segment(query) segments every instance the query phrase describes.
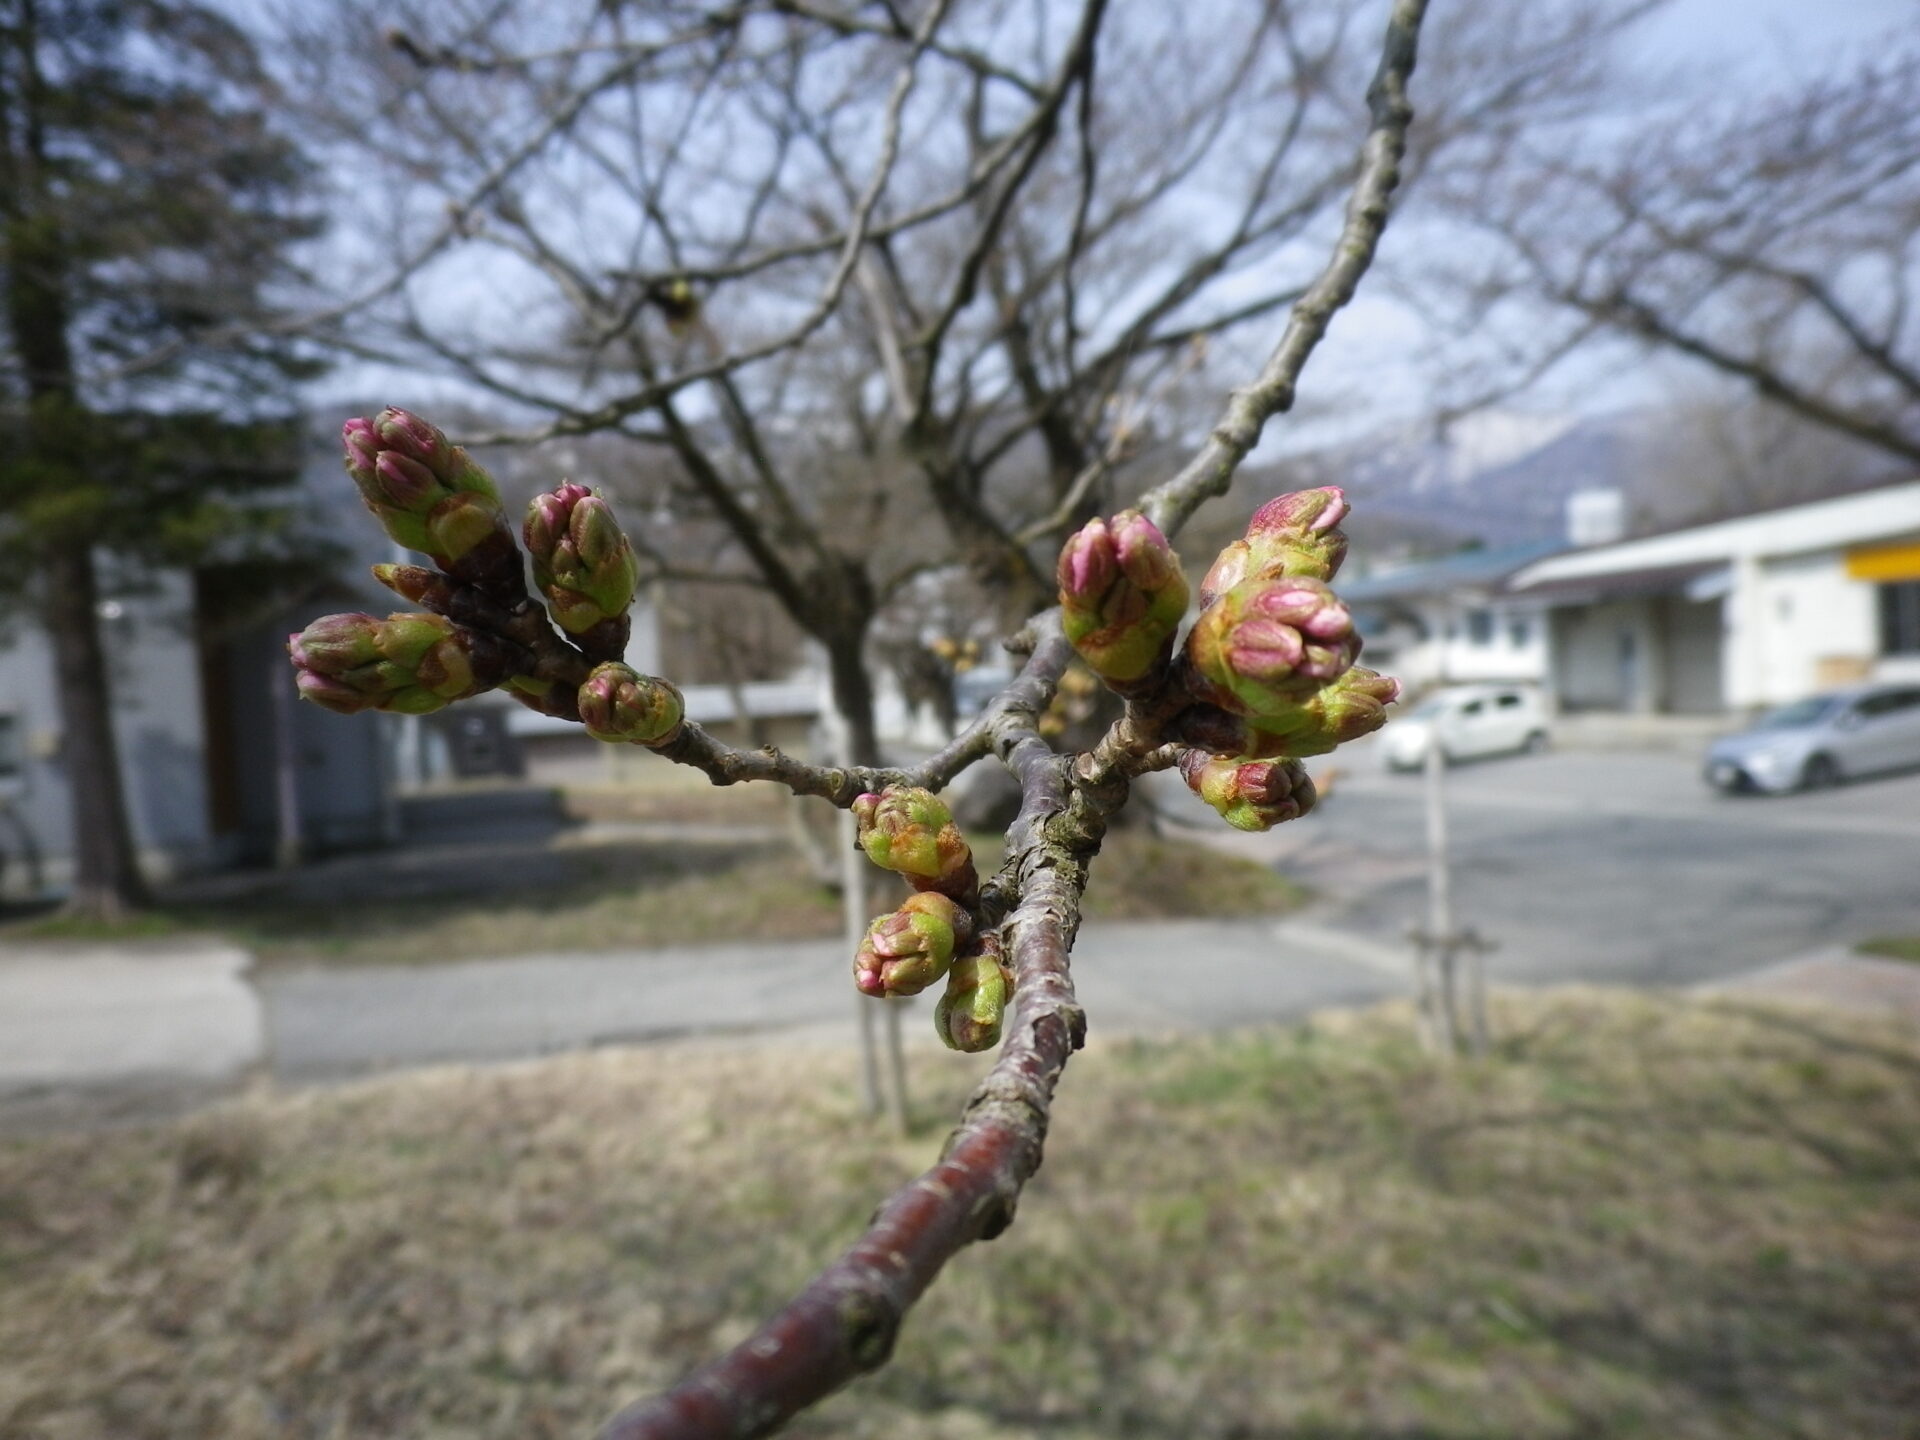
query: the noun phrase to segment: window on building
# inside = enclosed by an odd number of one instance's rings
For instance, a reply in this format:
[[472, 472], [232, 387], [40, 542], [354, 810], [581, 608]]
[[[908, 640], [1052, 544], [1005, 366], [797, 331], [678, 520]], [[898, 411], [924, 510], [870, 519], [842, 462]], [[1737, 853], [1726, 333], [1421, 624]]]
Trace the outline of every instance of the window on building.
[[1469, 643], [1475, 646], [1486, 646], [1492, 643], [1494, 629], [1494, 619], [1490, 611], [1483, 610], [1469, 611], [1466, 617], [1466, 626]]
[[1530, 617], [1511, 617], [1508, 623], [1508, 639], [1511, 647], [1517, 649], [1524, 648], [1532, 642], [1532, 625]]
[[16, 777], [21, 773], [22, 763], [18, 717], [12, 714], [0, 713], [0, 780]]
[[1879, 589], [1881, 652], [1887, 654], [1903, 654], [1920, 653], [1920, 579], [1880, 584]]

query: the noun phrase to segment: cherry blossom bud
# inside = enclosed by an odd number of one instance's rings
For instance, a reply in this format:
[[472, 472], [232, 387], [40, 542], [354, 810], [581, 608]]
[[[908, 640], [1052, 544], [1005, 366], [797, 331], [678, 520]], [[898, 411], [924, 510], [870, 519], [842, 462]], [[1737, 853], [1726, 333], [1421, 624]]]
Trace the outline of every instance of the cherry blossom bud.
[[913, 894], [896, 912], [873, 921], [852, 964], [857, 987], [864, 994], [882, 998], [915, 995], [948, 973], [955, 951], [972, 937], [972, 921], [966, 910], [944, 895], [932, 891]]
[[1302, 578], [1244, 580], [1203, 611], [1188, 640], [1187, 653], [1197, 671], [1214, 689], [1206, 698], [1239, 714], [1255, 716], [1284, 713], [1350, 667], [1361, 646], [1349, 612], [1322, 581]]
[[1231, 825], [1245, 831], [1263, 831], [1308, 812], [1316, 801], [1316, 792], [1303, 767], [1295, 760], [1252, 760], [1214, 757], [1201, 750], [1189, 750], [1181, 757], [1180, 770], [1189, 787]]
[[996, 952], [991, 949], [957, 958], [948, 974], [946, 987], [935, 1008], [935, 1030], [942, 1042], [951, 1049], [969, 1053], [984, 1051], [999, 1043], [1005, 1012], [1013, 993], [1013, 977]]
[[1322, 487], [1278, 496], [1254, 513], [1245, 537], [1224, 548], [1200, 584], [1200, 599], [1203, 607], [1247, 579], [1299, 577], [1330, 581], [1346, 556], [1347, 539], [1337, 526], [1350, 509], [1339, 487]]
[[296, 684], [302, 697], [343, 714], [372, 709], [409, 714], [425, 714], [493, 687], [531, 664], [531, 657], [509, 643], [433, 614], [396, 614], [383, 621], [365, 613], [323, 617], [289, 639], [288, 650], [296, 671]]
[[1387, 721], [1386, 706], [1398, 699], [1401, 689], [1398, 680], [1356, 665], [1288, 712], [1252, 717], [1248, 722], [1254, 733], [1249, 753], [1302, 758], [1327, 753], [1338, 746], [1377, 730]]
[[570, 482], [536, 498], [530, 505], [523, 532], [536, 580], [555, 621], [593, 658], [617, 658], [624, 650], [629, 631], [628, 611], [635, 596], [639, 570], [629, 539], [620, 528], [609, 503], [585, 487]]
[[939, 892], [962, 902], [970, 900], [977, 888], [977, 877], [969, 848], [945, 804], [930, 791], [917, 787], [890, 787], [880, 794], [862, 794], [852, 803], [861, 847], [874, 864], [903, 875], [916, 890]]
[[395, 542], [427, 554], [453, 577], [505, 594], [523, 586], [519, 556], [491, 477], [438, 429], [412, 413], [390, 408], [371, 418], [349, 419], [342, 431], [346, 467], [367, 506]]
[[579, 690], [577, 700], [580, 717], [590, 735], [602, 741], [635, 743], [655, 747], [669, 743], [681, 733], [685, 709], [679, 690], [664, 679], [642, 675], [623, 664], [609, 661], [596, 667]]
[[1057, 572], [1065, 633], [1091, 669], [1107, 681], [1124, 683], [1142, 678], [1166, 655], [1172, 637], [1185, 614], [1190, 593], [1177, 557], [1158, 528], [1140, 512], [1129, 510], [1106, 521], [1096, 518], [1071, 537], [1062, 551]]

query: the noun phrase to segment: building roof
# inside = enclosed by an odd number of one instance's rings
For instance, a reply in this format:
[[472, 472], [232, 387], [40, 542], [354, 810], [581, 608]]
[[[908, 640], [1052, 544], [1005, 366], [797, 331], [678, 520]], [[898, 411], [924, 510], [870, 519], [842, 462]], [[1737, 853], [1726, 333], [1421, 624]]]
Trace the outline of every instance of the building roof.
[[1356, 605], [1446, 593], [1473, 587], [1494, 587], [1519, 568], [1566, 548], [1560, 541], [1535, 542], [1512, 546], [1463, 550], [1436, 559], [1417, 562], [1384, 572], [1342, 581], [1337, 588], [1342, 599]]
[[1920, 481], [1784, 508], [1555, 556], [1530, 565], [1512, 577], [1507, 588], [1518, 591], [1574, 580], [1723, 564], [1740, 559], [1795, 555], [1920, 534]]

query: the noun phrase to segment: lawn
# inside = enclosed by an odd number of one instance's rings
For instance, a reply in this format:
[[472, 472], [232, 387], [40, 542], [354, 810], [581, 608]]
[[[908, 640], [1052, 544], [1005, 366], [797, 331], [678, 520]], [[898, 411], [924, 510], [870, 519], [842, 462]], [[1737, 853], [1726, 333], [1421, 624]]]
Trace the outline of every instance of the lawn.
[[1872, 938], [1862, 942], [1857, 948], [1862, 953], [1881, 957], [1920, 963], [1920, 936], [1885, 936]]
[[[225, 902], [173, 903], [112, 927], [40, 917], [0, 927], [0, 944], [11, 934], [31, 939], [148, 939], [188, 933], [218, 933], [252, 950], [267, 964], [429, 963], [500, 955], [678, 945], [722, 940], [829, 937], [842, 931], [838, 895], [818, 883], [796, 848], [763, 825], [742, 837], [704, 831], [674, 839], [622, 834], [578, 844], [565, 831], [552, 842], [456, 846], [345, 857]], [[1091, 919], [1280, 914], [1303, 899], [1301, 888], [1257, 864], [1130, 828], [1111, 833], [1095, 870], [1086, 913]], [[605, 796], [573, 803], [602, 822], [643, 819]], [[875, 870], [874, 904], [888, 908], [907, 893], [897, 881]], [[975, 836], [981, 865], [989, 871], [1001, 852], [999, 836]], [[778, 825], [779, 811], [749, 814]]]
[[[1583, 991], [1500, 1003], [1498, 1059], [1446, 1068], [1422, 1055], [1394, 1007], [1220, 1038], [1094, 1046], [1067, 1075], [1048, 1158], [1007, 1235], [960, 1257], [909, 1323], [893, 1364], [794, 1426], [794, 1435], [953, 1440], [1115, 1436], [1431, 1440], [1746, 1437], [1895, 1440], [1920, 1433], [1920, 1046], [1913, 1034], [1821, 1012]], [[290, 1096], [258, 1095], [169, 1128], [0, 1144], [0, 1433], [9, 1440], [582, 1436], [612, 1408], [729, 1343], [855, 1233], [880, 1193], [924, 1165], [980, 1059], [929, 1054], [919, 1062], [924, 1133], [901, 1142], [854, 1117], [852, 1059], [838, 1053], [674, 1048], [588, 1054], [488, 1071], [451, 1070]]]

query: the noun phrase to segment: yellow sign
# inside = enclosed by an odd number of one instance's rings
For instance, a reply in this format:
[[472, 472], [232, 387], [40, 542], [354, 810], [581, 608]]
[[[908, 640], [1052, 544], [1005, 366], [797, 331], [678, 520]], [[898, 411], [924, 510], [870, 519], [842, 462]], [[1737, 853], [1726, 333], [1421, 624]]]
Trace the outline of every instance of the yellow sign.
[[1878, 582], [1920, 580], [1920, 540], [1900, 543], [1859, 548], [1849, 552], [1846, 558], [1847, 573], [1851, 579]]

